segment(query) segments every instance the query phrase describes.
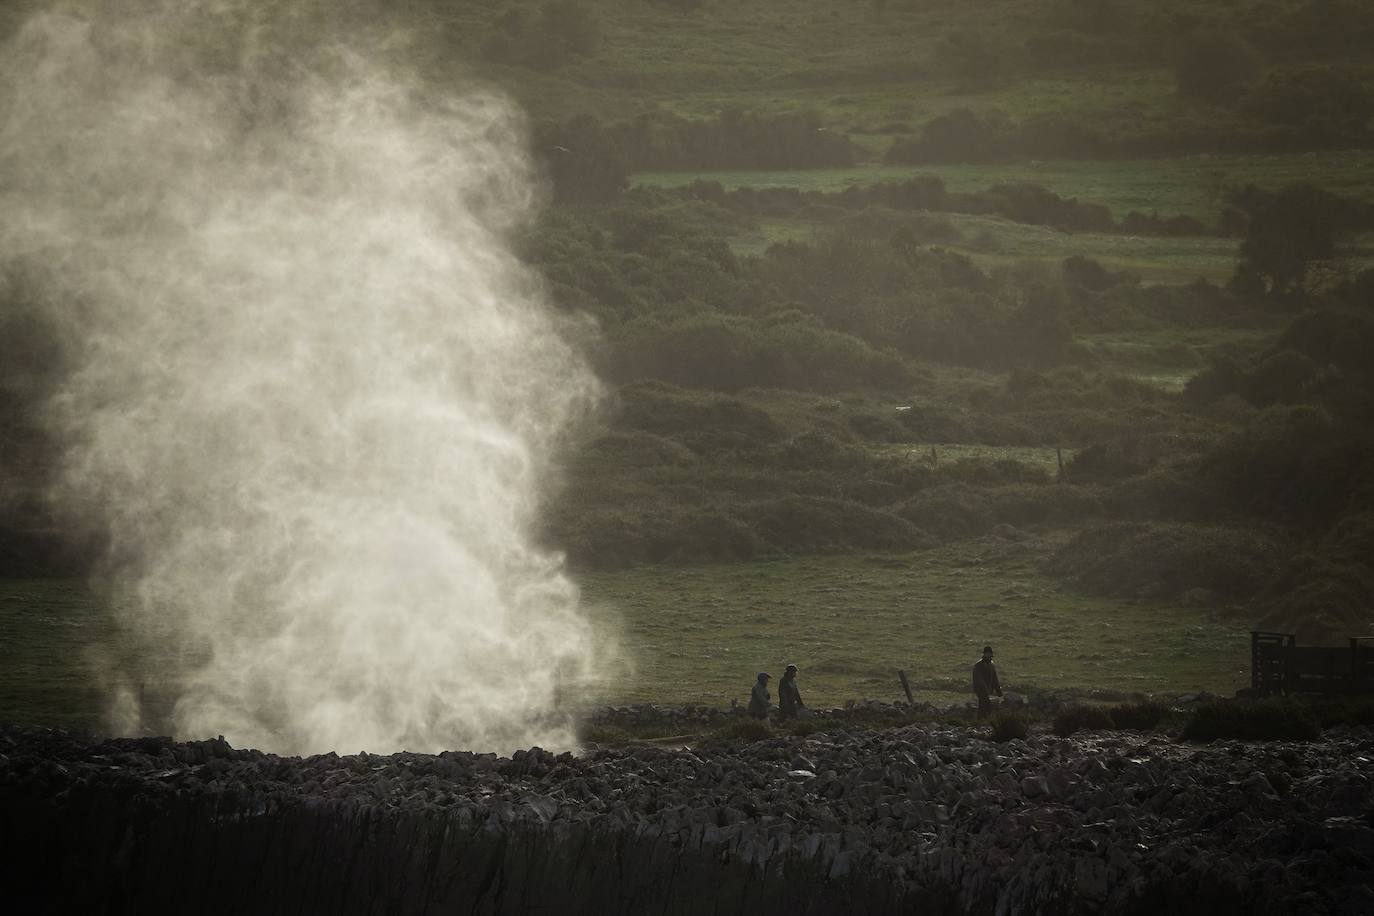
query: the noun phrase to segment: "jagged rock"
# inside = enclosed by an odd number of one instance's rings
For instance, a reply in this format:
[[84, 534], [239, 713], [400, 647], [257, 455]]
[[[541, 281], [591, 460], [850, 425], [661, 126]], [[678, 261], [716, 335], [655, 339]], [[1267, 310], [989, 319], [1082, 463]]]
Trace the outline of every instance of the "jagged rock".
[[[1317, 913], [1348, 911], [1374, 876], [1374, 798], [1367, 773], [1374, 737], [1359, 729], [1307, 744], [1184, 746], [1120, 736], [1032, 737], [1013, 746], [987, 743], [974, 728], [913, 726], [885, 732], [849, 732], [680, 750], [646, 747], [597, 751], [581, 757], [530, 748], [505, 758], [461, 752], [279, 758], [213, 741], [178, 744], [162, 739], [96, 741], [52, 730], [0, 729], [0, 842], [19, 853], [0, 865], [0, 876], [20, 909], [110, 910], [117, 893], [125, 908], [163, 911], [216, 909], [203, 901], [223, 899], [226, 912], [253, 893], [276, 893], [333, 911], [455, 909], [516, 913], [536, 908], [593, 912], [657, 911], [691, 913], [745, 907], [751, 912], [826, 913], [861, 907], [866, 911], [1134, 912], [1148, 901], [1239, 911], [1256, 907]], [[688, 707], [661, 707], [672, 718], [706, 714]], [[663, 897], [669, 887], [693, 889], [690, 896]], [[63, 882], [61, 874], [90, 874], [86, 882]], [[298, 860], [321, 863], [305, 871], [287, 867]], [[284, 902], [238, 909], [294, 908]]]

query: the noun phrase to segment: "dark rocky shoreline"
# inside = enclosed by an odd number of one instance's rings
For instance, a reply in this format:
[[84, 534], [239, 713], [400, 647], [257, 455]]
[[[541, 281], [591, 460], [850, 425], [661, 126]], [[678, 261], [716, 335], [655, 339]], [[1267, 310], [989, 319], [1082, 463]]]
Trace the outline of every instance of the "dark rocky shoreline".
[[1318, 742], [1188, 746], [1155, 736], [1119, 733], [992, 743], [977, 728], [912, 727], [771, 738], [748, 744], [706, 743], [689, 750], [642, 746], [556, 755], [535, 748], [506, 757], [461, 752], [283, 758], [212, 741], [178, 743], [165, 738], [100, 739], [52, 729], [11, 728], [0, 731], [0, 840], [7, 850], [2, 877], [11, 912], [498, 913], [1089, 913], [1093, 912], [1374, 913], [1374, 731], [1335, 729]]

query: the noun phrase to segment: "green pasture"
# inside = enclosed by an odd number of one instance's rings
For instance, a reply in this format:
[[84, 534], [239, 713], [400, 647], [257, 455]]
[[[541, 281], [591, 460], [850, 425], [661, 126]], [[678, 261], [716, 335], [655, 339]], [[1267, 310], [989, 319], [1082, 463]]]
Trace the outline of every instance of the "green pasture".
[[1066, 462], [1071, 459], [1076, 450], [1063, 448], [1059, 453], [1053, 447], [1027, 446], [999, 446], [957, 443], [933, 443], [897, 443], [871, 447], [873, 451], [888, 457], [931, 466], [962, 461], [992, 462], [997, 461], [1011, 461], [1052, 476], [1058, 472], [1059, 455]]
[[1077, 334], [1076, 340], [1099, 358], [1121, 371], [1144, 370], [1195, 370], [1203, 367], [1211, 356], [1223, 353], [1236, 354], [1261, 350], [1271, 343], [1280, 328], [1246, 327], [1242, 328], [1168, 328], [1155, 331], [1139, 331]]
[[907, 180], [916, 176], [939, 177], [951, 192], [978, 192], [1002, 182], [1034, 182], [1064, 196], [1107, 206], [1118, 220], [1132, 210], [1164, 216], [1189, 215], [1214, 224], [1228, 186], [1252, 184], [1269, 189], [1307, 181], [1339, 194], [1374, 201], [1374, 151], [1360, 150], [1341, 152], [1261, 155], [1209, 155], [1141, 160], [1061, 160], [1015, 164], [891, 166], [866, 163], [849, 168], [804, 170], [640, 173], [633, 176], [633, 183], [656, 186], [679, 186], [697, 180], [717, 181], [726, 187], [796, 187], [805, 190], [835, 192], [850, 186]]
[[[994, 643], [1007, 688], [1098, 688], [1132, 692], [1165, 693], [1204, 689], [1229, 693], [1247, 682], [1248, 639], [1244, 622], [1220, 622], [1208, 610], [1092, 598], [1062, 589], [1037, 570], [1040, 545], [989, 540], [907, 555], [813, 557], [745, 564], [627, 569], [580, 576], [584, 605], [619, 658], [606, 666], [606, 683], [580, 697], [587, 702], [727, 703], [744, 699], [758, 670], [778, 672], [789, 662], [800, 666], [804, 694], [811, 704], [840, 704], [849, 699], [901, 697], [895, 671], [906, 669], [920, 699], [945, 703], [963, 697], [968, 670], [983, 643]], [[0, 581], [0, 630], [6, 663], [0, 667], [0, 720], [100, 728], [105, 705], [97, 659], [118, 658], [151, 695], [165, 689], [171, 658], [137, 650], [115, 626], [106, 610], [79, 584], [58, 580]]]
[[[0, 722], [28, 722], [96, 728], [101, 723], [104, 707], [103, 684], [94, 663], [98, 653], [132, 651], [99, 601], [80, 583], [61, 580], [0, 580], [0, 711]], [[148, 671], [158, 671], [164, 659], [146, 658]]]
[[746, 700], [754, 674], [798, 664], [807, 700], [827, 705], [863, 698], [896, 700], [902, 696], [896, 673], [902, 668], [914, 682], [919, 699], [942, 701], [965, 692], [969, 669], [984, 642], [995, 644], [1006, 688], [1100, 688], [1131, 692], [1164, 693], [1203, 689], [1229, 693], [1248, 682], [1248, 632], [1243, 622], [1220, 622], [1207, 610], [1093, 598], [1065, 590], [1037, 571], [1035, 545], [989, 542], [963, 544], [905, 556], [840, 556], [721, 566], [637, 569], [584, 576], [584, 598], [598, 619], [616, 635], [627, 662], [599, 694], [604, 700], [724, 703]]
[[[1041, 262], [1057, 269], [1065, 257], [1078, 255], [1095, 259], [1109, 270], [1130, 272], [1146, 283], [1183, 284], [1201, 277], [1220, 284], [1234, 273], [1239, 244], [1238, 240], [1208, 236], [1182, 237], [1127, 236], [1122, 234], [1072, 233], [1047, 227], [1021, 224], [997, 217], [940, 214], [957, 228], [962, 239], [939, 246], [966, 254], [985, 269], [1016, 266], [1028, 262]], [[830, 224], [793, 220], [772, 219], [759, 221], [757, 230], [731, 240], [732, 248], [740, 255], [761, 255], [770, 244], [785, 241], [808, 241], [833, 228]]]

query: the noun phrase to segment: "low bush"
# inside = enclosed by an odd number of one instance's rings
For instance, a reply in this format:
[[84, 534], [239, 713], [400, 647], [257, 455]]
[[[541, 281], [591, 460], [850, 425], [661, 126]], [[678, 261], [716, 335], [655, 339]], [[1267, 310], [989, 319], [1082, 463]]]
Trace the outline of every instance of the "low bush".
[[751, 448], [783, 438], [786, 431], [769, 413], [738, 398], [680, 388], [660, 382], [650, 381], [623, 386], [619, 392], [619, 410], [617, 418], [620, 426], [675, 439], [699, 450], [718, 448]]
[[834, 729], [834, 723], [819, 719], [812, 719], [801, 719], [789, 722], [786, 727], [788, 734], [796, 736], [807, 736]]
[[1078, 731], [1096, 731], [1113, 729], [1115, 725], [1109, 711], [1105, 707], [1084, 705], [1070, 705], [1059, 711], [1053, 719], [1053, 729], [1055, 734], [1061, 737], [1067, 737]]
[[1099, 517], [1104, 513], [1099, 498], [1085, 488], [1067, 485], [1041, 484], [992, 486], [986, 489], [988, 505], [995, 522], [1019, 527], [1042, 524], [1067, 524]]
[[740, 508], [739, 513], [752, 530], [771, 545], [788, 550], [800, 548], [816, 550], [840, 549], [893, 550], [911, 550], [931, 546], [929, 538], [915, 526], [896, 515], [846, 500], [800, 496], [791, 496], [780, 499], [764, 501]]
[[748, 717], [740, 717], [715, 730], [712, 736], [718, 739], [729, 741], [742, 741], [751, 742], [773, 737], [774, 733], [772, 728], [767, 721]]
[[1025, 739], [1029, 733], [1029, 727], [1024, 717], [1014, 712], [1000, 712], [992, 719], [991, 728], [991, 736], [993, 740], [1000, 743], [1015, 739]]
[[880, 389], [898, 388], [910, 381], [910, 368], [893, 352], [875, 349], [855, 336], [821, 327], [804, 317], [790, 314], [762, 319], [706, 313], [666, 321], [640, 320], [627, 324], [613, 339], [606, 372], [615, 380], [625, 382], [653, 379], [689, 388], [735, 391], [747, 387], [776, 387], [800, 390], [837, 391], [868, 387]]
[[1251, 526], [1247, 528], [1183, 524], [1115, 523], [1090, 528], [1077, 535], [1050, 560], [1048, 570], [1094, 592], [1120, 597], [1158, 599], [1174, 598], [1196, 588], [1203, 588], [1229, 599], [1249, 598], [1259, 591], [1287, 559], [1285, 542]]
[[1156, 727], [1165, 713], [1165, 706], [1156, 702], [1140, 702], [1142, 703], [1124, 704], [1112, 707], [1108, 712], [1115, 727], [1119, 729], [1142, 731], [1150, 731]]
[[987, 532], [995, 523], [985, 494], [977, 489], [960, 484], [930, 488], [917, 494], [898, 509], [897, 514], [919, 528], [944, 538], [955, 538], [975, 536]]
[[626, 730], [617, 726], [600, 724], [586, 726], [582, 731], [580, 737], [583, 742], [593, 744], [616, 745], [623, 745], [629, 743], [631, 736]]
[[1181, 737], [1189, 741], [1208, 741], [1217, 739], [1264, 740], [1314, 740], [1320, 737], [1320, 728], [1308, 708], [1289, 700], [1272, 699], [1249, 702], [1245, 701], [1223, 702], [1200, 707], [1185, 725]]
[[1312, 711], [1322, 728], [1344, 725], [1349, 726], [1374, 727], [1374, 700], [1354, 700], [1325, 704], [1315, 707]]
[[581, 568], [611, 569], [650, 563], [739, 562], [750, 560], [767, 548], [747, 525], [726, 512], [677, 506], [652, 506], [590, 509], [573, 505], [561, 505], [548, 517], [546, 535], [549, 541], [565, 551], [570, 562]]

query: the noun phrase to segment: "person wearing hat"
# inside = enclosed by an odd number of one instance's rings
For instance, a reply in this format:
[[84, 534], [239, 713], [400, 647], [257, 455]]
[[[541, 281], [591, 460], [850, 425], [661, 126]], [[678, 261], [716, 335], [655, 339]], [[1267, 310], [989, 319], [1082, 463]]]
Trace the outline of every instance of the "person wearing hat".
[[768, 682], [771, 676], [766, 672], [760, 672], [757, 676], [756, 682], [752, 689], [750, 701], [748, 707], [748, 713], [751, 717], [759, 719], [766, 719], [771, 705], [771, 696], [768, 690]]
[[779, 716], [783, 719], [791, 719], [798, 718], [803, 704], [796, 682], [797, 668], [795, 664], [788, 664], [779, 684]]
[[1003, 694], [993, 660], [993, 648], [987, 644], [982, 651], [982, 657], [973, 667], [973, 688], [978, 700], [978, 718], [983, 719], [990, 715], [993, 710], [989, 695], [994, 692], [1000, 698]]

